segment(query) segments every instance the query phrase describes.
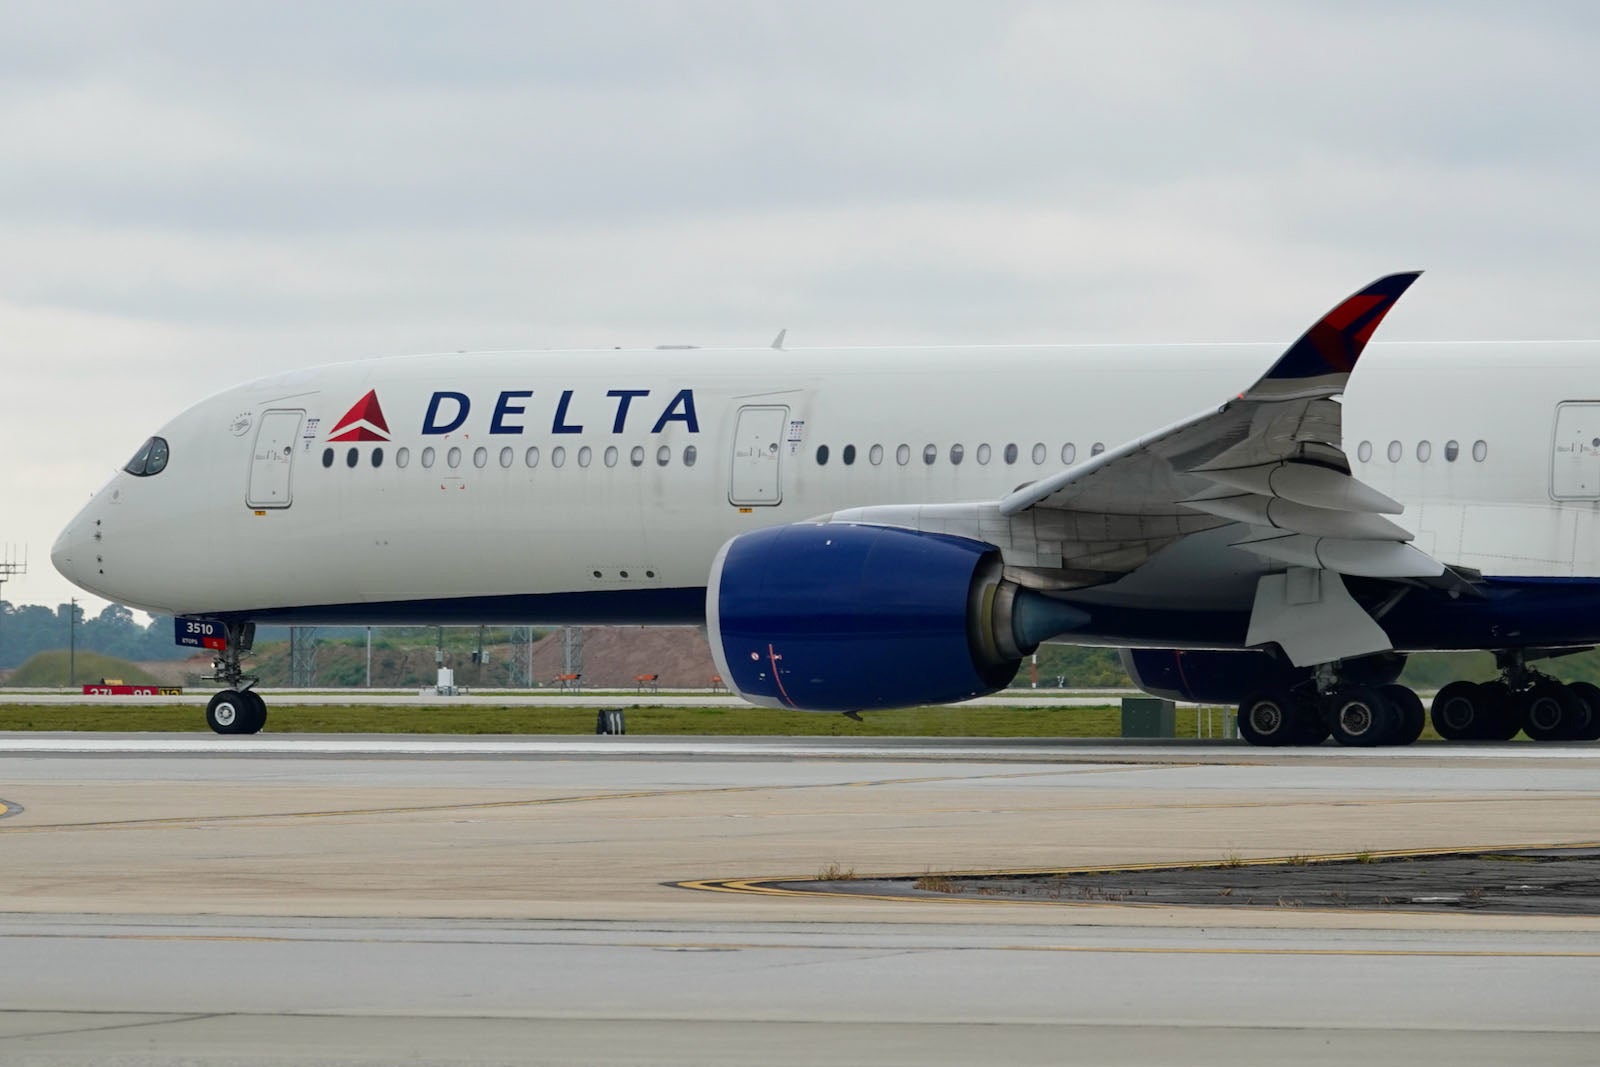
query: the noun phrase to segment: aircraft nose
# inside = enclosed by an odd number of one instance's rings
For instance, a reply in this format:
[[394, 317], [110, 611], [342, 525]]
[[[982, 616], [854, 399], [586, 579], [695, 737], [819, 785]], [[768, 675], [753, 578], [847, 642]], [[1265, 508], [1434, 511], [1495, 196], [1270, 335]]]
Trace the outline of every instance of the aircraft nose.
[[80, 587], [87, 589], [85, 567], [94, 560], [88, 533], [93, 527], [93, 520], [86, 518], [87, 509], [76, 516], [62, 531], [51, 548], [51, 560], [58, 573]]
[[75, 581], [72, 565], [74, 532], [79, 520], [75, 519], [58, 536], [51, 549], [51, 559], [55, 568], [62, 576]]

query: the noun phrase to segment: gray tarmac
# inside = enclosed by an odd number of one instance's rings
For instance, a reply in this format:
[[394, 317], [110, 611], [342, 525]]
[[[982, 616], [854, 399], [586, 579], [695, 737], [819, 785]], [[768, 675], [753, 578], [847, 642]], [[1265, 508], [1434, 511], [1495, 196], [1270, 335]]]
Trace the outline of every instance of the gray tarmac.
[[1594, 1063], [1599, 1045], [1600, 916], [1158, 905], [1101, 900], [1010, 902], [966, 894], [926, 900], [784, 894], [759, 883], [807, 880], [826, 868], [863, 877], [1246, 859], [1427, 848], [1496, 849], [1591, 843], [1600, 836], [1600, 746], [1508, 745], [1287, 753], [1216, 744], [804, 741], [717, 739], [224, 738], [0, 735], [0, 1051], [0, 1064], [765, 1063], [1410, 1063], [1426, 1055], [1463, 1063]]

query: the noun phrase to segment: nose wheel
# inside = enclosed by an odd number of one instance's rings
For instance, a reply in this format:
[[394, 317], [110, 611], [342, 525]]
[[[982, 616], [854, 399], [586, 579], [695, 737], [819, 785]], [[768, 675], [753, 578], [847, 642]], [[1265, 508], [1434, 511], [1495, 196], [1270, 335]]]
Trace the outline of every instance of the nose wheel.
[[206, 715], [207, 724], [215, 732], [221, 734], [253, 734], [259, 732], [266, 722], [267, 712], [264, 700], [251, 689], [237, 690], [228, 689], [215, 694], [208, 703]]
[[230, 622], [224, 624], [225, 648], [218, 650], [213, 662], [214, 673], [207, 679], [222, 682], [228, 687], [212, 697], [207, 706], [206, 722], [213, 731], [220, 734], [255, 734], [265, 726], [267, 712], [265, 701], [251, 688], [258, 679], [244, 677], [240, 659], [253, 647], [254, 623]]

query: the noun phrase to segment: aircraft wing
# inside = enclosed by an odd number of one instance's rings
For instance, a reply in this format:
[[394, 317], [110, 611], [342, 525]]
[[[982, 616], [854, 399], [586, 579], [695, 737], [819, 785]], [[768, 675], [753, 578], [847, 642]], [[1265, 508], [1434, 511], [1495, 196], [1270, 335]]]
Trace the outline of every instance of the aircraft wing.
[[1445, 568], [1408, 544], [1413, 535], [1385, 516], [1402, 512], [1401, 505], [1355, 479], [1342, 447], [1341, 408], [1337, 400], [1375, 328], [1419, 274], [1411, 272], [1386, 276], [1347, 298], [1308, 329], [1257, 382], [1234, 399], [1015, 491], [998, 503], [999, 514], [1012, 517], [1031, 510], [1062, 513], [1073, 527], [1117, 526], [1144, 520], [1149, 537], [1143, 542], [1130, 538], [1117, 547], [1123, 565], [1106, 567], [1105, 544], [1063, 554], [1066, 567], [1115, 571], [1203, 525], [1209, 528], [1239, 522], [1250, 529], [1235, 545], [1284, 564], [1376, 577], [1436, 577]]
[[1340, 394], [1376, 327], [1420, 272], [1384, 276], [1343, 301], [1311, 326], [1258, 381], [1233, 399], [1023, 487], [994, 504], [853, 509], [830, 516], [833, 520], [889, 524], [975, 536], [1000, 545], [1009, 565], [1030, 570], [1040, 587], [1070, 588], [1101, 583], [1133, 571], [1166, 546], [1193, 534], [1237, 524], [1244, 528], [1232, 544], [1279, 564], [1378, 578], [1437, 578], [1446, 568], [1408, 543], [1413, 535], [1386, 516], [1400, 514], [1402, 506], [1353, 477], [1342, 444]]

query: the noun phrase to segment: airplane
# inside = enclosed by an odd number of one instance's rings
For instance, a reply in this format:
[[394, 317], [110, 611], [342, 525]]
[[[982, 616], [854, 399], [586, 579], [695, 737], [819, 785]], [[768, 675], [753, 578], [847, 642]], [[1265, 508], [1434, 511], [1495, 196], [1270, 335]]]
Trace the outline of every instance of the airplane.
[[1600, 644], [1600, 343], [1368, 343], [1419, 271], [1384, 276], [1338, 304], [1292, 343], [802, 349], [768, 348], [483, 352], [371, 359], [275, 374], [207, 398], [161, 427], [67, 525], [51, 552], [57, 570], [92, 594], [177, 619], [179, 642], [214, 649], [217, 692], [205, 714], [218, 733], [256, 733], [267, 707], [240, 665], [257, 624], [692, 624], [705, 626], [721, 678], [754, 705], [842, 713], [959, 701], [1002, 689], [1045, 640], [1116, 648], [1141, 690], [1170, 698], [1238, 706], [1239, 735], [1254, 745], [1400, 745], [1416, 740], [1429, 713], [1398, 677], [1410, 651], [1492, 650], [1499, 676], [1448, 683], [1431, 702], [1433, 726], [1445, 739], [1600, 739], [1600, 688], [1558, 682], [1529, 664]]

